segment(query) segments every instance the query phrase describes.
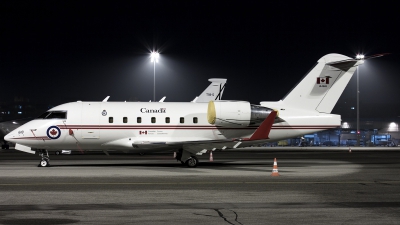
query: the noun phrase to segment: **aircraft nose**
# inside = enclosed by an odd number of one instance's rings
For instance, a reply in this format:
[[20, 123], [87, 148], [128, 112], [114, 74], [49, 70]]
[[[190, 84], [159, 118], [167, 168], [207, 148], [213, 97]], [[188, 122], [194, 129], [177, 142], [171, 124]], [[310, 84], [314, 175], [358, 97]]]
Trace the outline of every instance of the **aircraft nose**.
[[4, 138], [5, 141], [10, 142], [11, 142], [12, 134], [13, 133], [8, 133], [10, 134], [7, 134]]

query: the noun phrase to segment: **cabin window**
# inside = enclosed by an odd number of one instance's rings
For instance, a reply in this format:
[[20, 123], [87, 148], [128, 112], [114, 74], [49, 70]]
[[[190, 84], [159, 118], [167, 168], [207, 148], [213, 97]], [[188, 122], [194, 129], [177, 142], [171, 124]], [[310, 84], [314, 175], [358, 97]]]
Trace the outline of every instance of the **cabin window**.
[[141, 123], [142, 121], [141, 117], [137, 117], [137, 123]]
[[197, 117], [193, 117], [193, 123], [198, 123], [198, 118]]
[[127, 123], [128, 122], [128, 118], [127, 117], [123, 117], [123, 123]]
[[165, 120], [166, 123], [170, 123], [170, 117], [166, 117]]
[[156, 118], [155, 117], [151, 117], [151, 123], [156, 123]]
[[183, 125], [184, 121], [184, 117], [180, 117], [180, 123], [182, 123]]
[[109, 117], [109, 123], [113, 123], [113, 117]]
[[36, 118], [39, 119], [67, 119], [67, 112], [65, 111], [49, 111], [44, 113], [38, 117]]

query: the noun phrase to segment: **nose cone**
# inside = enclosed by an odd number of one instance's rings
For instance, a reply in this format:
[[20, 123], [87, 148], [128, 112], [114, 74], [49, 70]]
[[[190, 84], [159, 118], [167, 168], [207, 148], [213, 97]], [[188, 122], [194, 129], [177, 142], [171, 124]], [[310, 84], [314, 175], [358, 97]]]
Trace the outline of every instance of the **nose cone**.
[[11, 132], [5, 136], [4, 139], [5, 141], [10, 142], [11, 142], [12, 135], [10, 134], [13, 132]]

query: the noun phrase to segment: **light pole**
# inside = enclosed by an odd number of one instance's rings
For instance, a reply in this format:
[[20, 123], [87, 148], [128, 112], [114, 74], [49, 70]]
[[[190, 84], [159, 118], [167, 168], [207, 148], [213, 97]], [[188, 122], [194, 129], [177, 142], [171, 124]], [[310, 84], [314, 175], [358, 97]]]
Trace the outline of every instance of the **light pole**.
[[[360, 146], [360, 134], [359, 117], [359, 93], [360, 95], [359, 86], [359, 64], [357, 67], [357, 146]], [[365, 59], [364, 58], [364, 55], [360, 54], [357, 54], [356, 59], [361, 60]]]
[[153, 86], [154, 90], [153, 95], [153, 102], [155, 102], [155, 64], [158, 63], [159, 53], [157, 52], [153, 52], [155, 51], [151, 52], [151, 62], [153, 62], [154, 72], [154, 82]]

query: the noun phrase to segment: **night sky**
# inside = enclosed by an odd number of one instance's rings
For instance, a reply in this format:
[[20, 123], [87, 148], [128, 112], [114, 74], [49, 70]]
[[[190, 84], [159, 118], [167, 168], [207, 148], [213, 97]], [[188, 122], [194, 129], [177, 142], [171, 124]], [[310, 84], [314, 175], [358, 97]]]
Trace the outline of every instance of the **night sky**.
[[[53, 102], [60, 104], [66, 101], [100, 101], [110, 94], [110, 101], [148, 101], [153, 99], [153, 69], [148, 54], [153, 49], [161, 52], [160, 62], [156, 66], [156, 99], [167, 96], [166, 101], [191, 101], [209, 85], [208, 78], [227, 78], [228, 82], [223, 98], [227, 100], [247, 100], [254, 104], [264, 101], [277, 101], [284, 97], [321, 56], [331, 53], [338, 53], [353, 57], [359, 52], [368, 55], [388, 52], [392, 55], [368, 61], [360, 68], [361, 101], [363, 108], [381, 104], [400, 105], [399, 27], [400, 17], [397, 8], [389, 1], [356, 1], [352, 2], [324, 1], [218, 1], [214, 2], [196, 1], [145, 1], [148, 3], [133, 3], [129, 1], [90, 2], [83, 1], [0, 1], [1, 32], [0, 65], [1, 102], [13, 101], [14, 96], [21, 96], [38, 103]], [[354, 75], [339, 102], [345, 108], [356, 103], [356, 81]], [[341, 113], [338, 107], [333, 112]]]

